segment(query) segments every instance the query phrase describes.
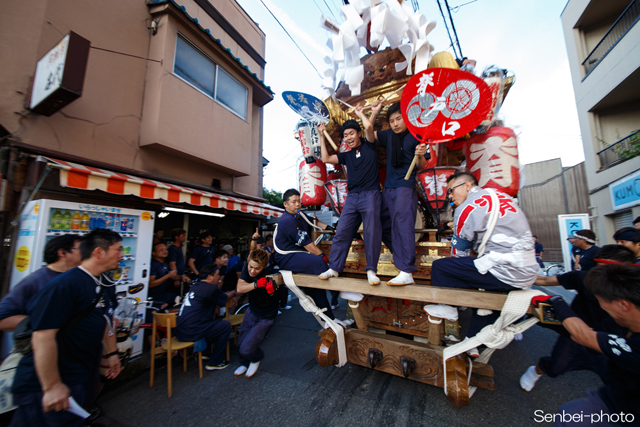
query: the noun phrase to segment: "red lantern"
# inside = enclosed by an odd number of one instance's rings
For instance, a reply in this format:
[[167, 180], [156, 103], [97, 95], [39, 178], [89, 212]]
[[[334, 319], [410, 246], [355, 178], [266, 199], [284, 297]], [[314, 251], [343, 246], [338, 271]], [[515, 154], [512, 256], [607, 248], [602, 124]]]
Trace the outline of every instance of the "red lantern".
[[298, 170], [299, 190], [301, 194], [301, 203], [306, 206], [321, 205], [325, 203], [326, 195], [323, 187], [327, 177], [327, 172], [325, 164], [320, 160], [316, 159], [316, 163], [307, 164], [305, 160], [303, 159], [299, 161]]
[[347, 180], [341, 180], [332, 180], [327, 182], [324, 186], [331, 205], [331, 207], [334, 213], [339, 216], [343, 210], [348, 192], [347, 184]]
[[449, 202], [447, 195], [447, 179], [460, 168], [455, 167], [440, 166], [432, 168], [422, 169], [417, 173], [416, 178], [419, 195], [428, 206], [432, 212], [438, 214], [444, 210]]
[[469, 172], [473, 174], [482, 188], [493, 188], [503, 192], [513, 197], [519, 191], [520, 177], [517, 138], [512, 129], [504, 127], [492, 127], [484, 134], [478, 134], [471, 137], [464, 146], [464, 152]]

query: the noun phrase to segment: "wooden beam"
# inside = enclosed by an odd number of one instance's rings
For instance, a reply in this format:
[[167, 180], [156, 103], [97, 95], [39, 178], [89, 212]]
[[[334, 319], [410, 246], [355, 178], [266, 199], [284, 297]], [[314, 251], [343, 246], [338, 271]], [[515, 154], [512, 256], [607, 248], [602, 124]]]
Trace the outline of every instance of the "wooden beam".
[[[316, 275], [293, 274], [296, 286], [339, 291], [344, 291], [390, 298], [406, 299], [412, 301], [419, 301], [427, 303], [444, 304], [494, 310], [501, 310], [507, 298], [506, 294], [468, 289], [448, 288], [425, 285], [387, 286], [384, 282], [379, 285], [373, 286], [369, 285], [367, 280], [350, 278], [332, 278], [328, 280], [321, 280]], [[270, 276], [280, 285], [284, 285], [281, 274]], [[533, 314], [531, 307], [527, 313]]]

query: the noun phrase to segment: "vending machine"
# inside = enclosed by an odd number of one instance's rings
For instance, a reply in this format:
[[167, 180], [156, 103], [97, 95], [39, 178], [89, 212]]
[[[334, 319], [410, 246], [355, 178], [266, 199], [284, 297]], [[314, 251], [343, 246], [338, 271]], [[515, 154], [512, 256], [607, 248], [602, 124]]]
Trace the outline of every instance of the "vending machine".
[[[80, 236], [88, 233], [95, 228], [106, 228], [118, 232], [122, 237], [123, 255], [118, 268], [106, 273], [116, 287], [116, 293], [121, 296], [129, 296], [140, 301], [146, 300], [149, 280], [154, 222], [153, 212], [90, 204], [42, 199], [29, 202], [24, 208], [20, 218], [19, 232], [11, 274], [10, 288], [14, 287], [26, 276], [45, 265], [44, 256], [44, 248], [48, 240], [63, 234], [76, 234]], [[133, 344], [131, 358], [141, 354], [143, 346], [144, 330], [131, 337]], [[10, 338], [4, 338], [2, 354], [6, 354], [11, 348]], [[137, 315], [143, 319], [145, 314], [143, 306], [139, 306]]]

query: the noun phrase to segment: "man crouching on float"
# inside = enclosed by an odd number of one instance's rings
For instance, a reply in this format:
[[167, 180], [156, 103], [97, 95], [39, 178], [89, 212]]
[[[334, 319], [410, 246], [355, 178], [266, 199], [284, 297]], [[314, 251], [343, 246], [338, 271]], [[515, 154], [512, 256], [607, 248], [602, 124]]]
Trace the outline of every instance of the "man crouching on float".
[[[314, 242], [311, 237], [311, 220], [304, 213], [300, 211], [301, 205], [300, 193], [294, 189], [289, 189], [283, 195], [283, 203], [285, 211], [278, 223], [274, 236], [275, 261], [279, 265], [281, 270], [288, 270], [295, 274], [307, 274], [320, 275], [328, 269], [327, 258]], [[335, 319], [324, 289], [302, 288], [320, 309], [326, 308], [325, 314], [331, 319]], [[318, 226], [326, 229], [327, 225], [317, 220]]]
[[[510, 196], [496, 190], [480, 188], [475, 177], [467, 172], [457, 172], [449, 177], [447, 194], [456, 209], [453, 222], [452, 257], [438, 259], [432, 263], [431, 280], [434, 286], [458, 288], [473, 288], [501, 292], [526, 289], [530, 288], [536, 280], [538, 265], [535, 258], [534, 245], [528, 222], [525, 216]], [[495, 322], [500, 314], [474, 308], [467, 338], [473, 337], [486, 326]], [[467, 352], [474, 357], [479, 356], [476, 348]]]

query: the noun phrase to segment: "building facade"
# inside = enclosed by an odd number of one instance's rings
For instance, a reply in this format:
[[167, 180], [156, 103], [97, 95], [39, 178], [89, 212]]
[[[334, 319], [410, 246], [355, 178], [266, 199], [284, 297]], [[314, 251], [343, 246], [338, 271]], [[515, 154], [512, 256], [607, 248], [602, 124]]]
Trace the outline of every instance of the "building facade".
[[592, 0], [569, 0], [561, 16], [580, 124], [585, 157], [585, 168], [590, 198], [590, 210], [592, 225], [600, 245], [613, 242], [612, 236], [616, 229], [632, 225], [632, 220], [640, 215], [640, 140], [638, 131], [640, 127], [640, 27], [637, 23], [640, 17], [640, 0], [618, 0], [605, 1]]
[[[166, 205], [225, 215], [214, 227], [203, 226], [201, 219], [191, 216], [192, 234], [203, 228], [247, 233], [264, 219], [280, 213], [262, 200], [262, 150], [263, 106], [273, 99], [273, 92], [265, 83], [265, 35], [235, 0], [167, 0], [103, 2], [78, 2], [67, 0], [29, 0], [10, 4], [0, 15], [2, 71], [0, 75], [0, 171], [2, 178], [0, 208], [5, 245], [4, 262], [8, 262], [7, 249], [16, 230], [10, 225], [27, 199], [49, 198], [145, 209], [159, 213]], [[76, 97], [71, 103], [49, 99], [34, 105], [39, 90], [57, 85], [63, 89], [68, 79], [82, 75], [80, 90], [67, 88], [63, 96]], [[88, 59], [70, 59], [71, 44], [65, 45], [65, 37], [72, 32], [87, 44]], [[65, 66], [44, 76], [38, 64], [60, 61], [55, 49], [68, 51]], [[172, 221], [171, 226], [189, 226], [188, 214]], [[47, 101], [51, 111], [46, 114], [39, 108]]]

